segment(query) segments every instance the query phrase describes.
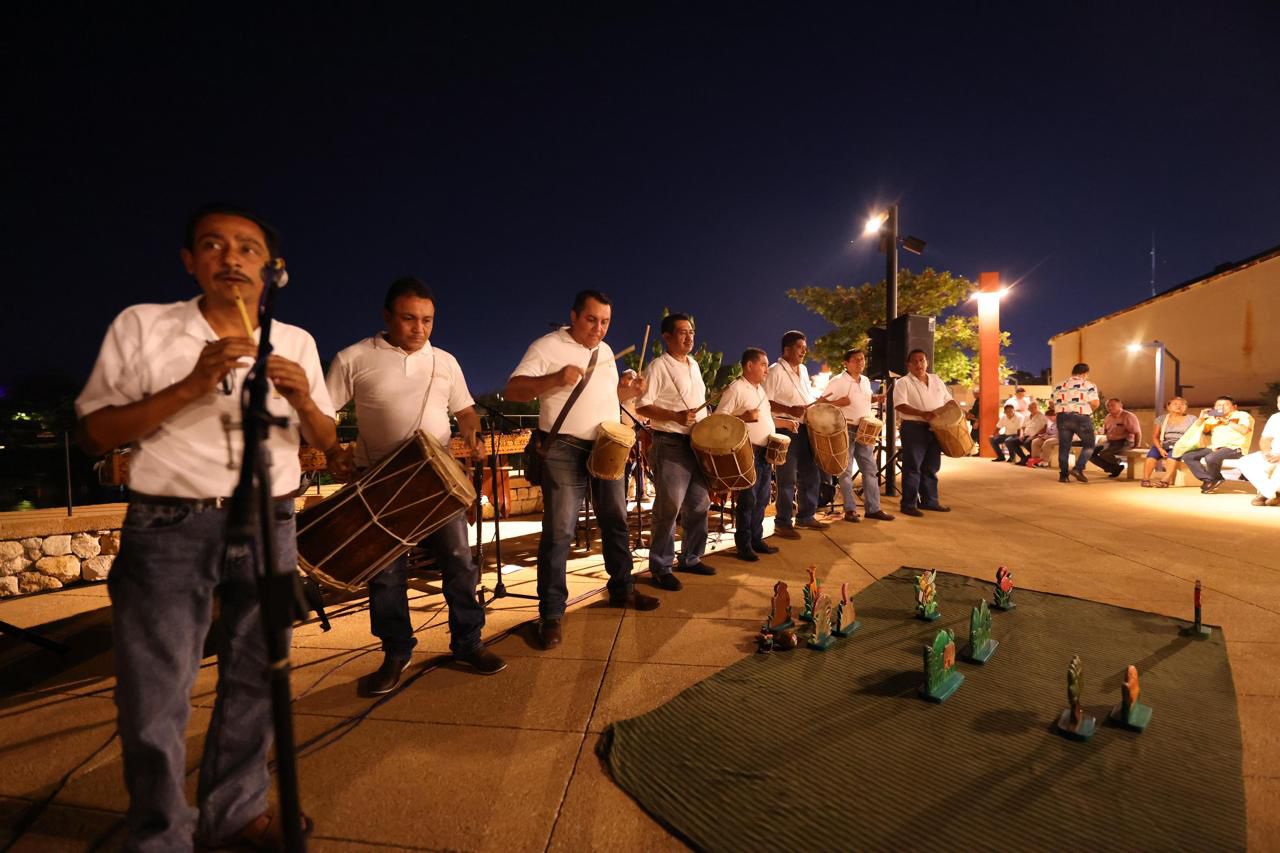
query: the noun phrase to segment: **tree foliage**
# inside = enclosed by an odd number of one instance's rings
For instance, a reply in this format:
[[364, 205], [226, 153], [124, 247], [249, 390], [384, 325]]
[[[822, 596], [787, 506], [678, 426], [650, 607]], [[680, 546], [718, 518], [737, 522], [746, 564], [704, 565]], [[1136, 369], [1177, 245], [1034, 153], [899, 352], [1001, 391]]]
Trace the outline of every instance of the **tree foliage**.
[[[899, 270], [898, 306], [899, 312], [937, 317], [932, 370], [947, 382], [973, 382], [977, 377], [978, 318], [949, 313], [965, 302], [975, 290], [974, 284], [966, 278], [927, 268], [920, 273]], [[833, 325], [832, 330], [811, 343], [811, 357], [837, 364], [847, 349], [866, 347], [869, 329], [884, 324], [886, 295], [885, 281], [854, 286], [811, 286], [788, 290], [788, 296]], [[1007, 332], [1001, 335], [1001, 348], [1010, 346], [1010, 338]], [[1006, 373], [1002, 356], [1001, 373]]]

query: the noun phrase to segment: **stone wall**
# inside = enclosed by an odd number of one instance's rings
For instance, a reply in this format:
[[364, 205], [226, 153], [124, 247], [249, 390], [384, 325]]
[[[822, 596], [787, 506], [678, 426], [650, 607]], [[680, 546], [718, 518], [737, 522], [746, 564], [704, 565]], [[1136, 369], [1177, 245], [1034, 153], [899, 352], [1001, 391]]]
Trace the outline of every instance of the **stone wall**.
[[510, 516], [518, 516], [542, 512], [543, 508], [542, 493], [540, 487], [532, 485], [522, 477], [512, 477], [510, 481], [511, 497]]
[[120, 529], [100, 530], [0, 540], [0, 597], [4, 597], [61, 588], [70, 584], [105, 580], [119, 550]]

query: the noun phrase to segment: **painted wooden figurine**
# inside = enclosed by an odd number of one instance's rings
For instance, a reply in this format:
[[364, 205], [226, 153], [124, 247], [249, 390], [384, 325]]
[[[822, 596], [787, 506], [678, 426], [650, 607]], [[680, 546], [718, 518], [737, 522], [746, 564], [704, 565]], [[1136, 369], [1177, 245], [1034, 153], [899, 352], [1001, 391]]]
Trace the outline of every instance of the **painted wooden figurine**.
[[1095, 731], [1096, 719], [1084, 711], [1081, 702], [1084, 685], [1083, 669], [1080, 656], [1074, 655], [1068, 668], [1067, 681], [1068, 708], [1061, 713], [1056, 725], [1058, 730], [1067, 737], [1077, 740], [1088, 740]]
[[1144, 731], [1150, 721], [1153, 712], [1150, 707], [1139, 702], [1140, 689], [1138, 672], [1135, 665], [1129, 665], [1121, 689], [1121, 704], [1112, 709], [1109, 719], [1114, 723], [1138, 732]]
[[836, 636], [844, 638], [848, 637], [855, 633], [860, 626], [860, 622], [856, 619], [856, 612], [854, 604], [848, 596], [847, 583], [841, 583], [840, 601], [836, 605], [833, 628], [833, 632]]
[[778, 581], [775, 585], [771, 603], [771, 607], [766, 628], [771, 634], [784, 630], [793, 626], [791, 601], [787, 585], [782, 581]]
[[914, 580], [916, 600], [916, 617], [925, 621], [934, 621], [941, 617], [936, 598], [936, 570], [927, 571], [922, 575], [916, 575]]
[[824, 593], [819, 595], [814, 607], [813, 633], [807, 644], [811, 648], [817, 650], [825, 650], [831, 646], [835, 639], [831, 634], [832, 616], [832, 604], [830, 596]]
[[963, 655], [965, 660], [973, 663], [984, 664], [994, 653], [1000, 643], [990, 638], [990, 632], [992, 620], [986, 601], [982, 599], [977, 607], [971, 609], [969, 641], [964, 650]]
[[996, 580], [992, 608], [998, 610], [1005, 611], [1013, 609], [1017, 606], [1012, 602], [1011, 597], [1014, 586], [1012, 579], [1012, 572], [1005, 566], [999, 566], [996, 575]]
[[1194, 624], [1184, 629], [1181, 633], [1194, 639], [1209, 639], [1212, 635], [1212, 628], [1203, 625], [1201, 620], [1202, 614], [1202, 592], [1201, 581], [1197, 578], [1194, 589]]
[[941, 703], [951, 696], [964, 681], [964, 676], [956, 670], [956, 653], [953, 632], [943, 629], [938, 632], [931, 645], [925, 645], [923, 652], [925, 682], [920, 689], [920, 695], [931, 701]]
[[800, 617], [803, 622], [814, 622], [814, 608], [821, 593], [821, 584], [816, 575], [816, 565], [810, 565], [807, 570], [808, 580], [803, 590], [804, 609]]

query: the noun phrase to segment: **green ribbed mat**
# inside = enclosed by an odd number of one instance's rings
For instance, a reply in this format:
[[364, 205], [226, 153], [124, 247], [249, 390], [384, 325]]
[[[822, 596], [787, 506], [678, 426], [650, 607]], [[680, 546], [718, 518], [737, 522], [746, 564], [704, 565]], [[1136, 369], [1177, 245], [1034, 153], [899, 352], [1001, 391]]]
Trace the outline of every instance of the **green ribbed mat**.
[[[939, 572], [937, 585], [943, 618], [931, 624], [912, 619], [912, 569], [903, 568], [855, 596], [861, 631], [824, 652], [805, 649], [749, 657], [688, 689], [656, 711], [612, 725], [599, 750], [615, 781], [659, 822], [697, 849], [733, 851], [822, 850], [1243, 850], [1246, 843], [1239, 721], [1222, 632], [1203, 642], [1179, 637], [1180, 622], [1163, 617], [1062, 596], [1015, 590], [1016, 610], [993, 613], [992, 637], [1001, 643], [988, 665], [958, 664], [966, 682], [942, 705], [918, 699], [922, 646], [941, 626], [955, 630], [959, 649], [967, 636], [969, 609], [991, 594], [991, 584]], [[1075, 743], [1055, 734], [1051, 726], [1066, 703], [1066, 671], [1073, 653], [1084, 660], [1086, 710], [1099, 718], [1098, 730], [1089, 742]], [[1146, 733], [1133, 733], [1103, 724], [1129, 663], [1139, 667], [1143, 702], [1155, 709]]]

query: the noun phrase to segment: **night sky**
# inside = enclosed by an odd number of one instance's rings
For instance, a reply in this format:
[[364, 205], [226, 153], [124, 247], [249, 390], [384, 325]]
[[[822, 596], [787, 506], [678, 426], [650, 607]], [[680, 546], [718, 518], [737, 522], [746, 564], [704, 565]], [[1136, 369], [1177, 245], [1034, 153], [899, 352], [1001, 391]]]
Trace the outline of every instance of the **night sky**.
[[901, 203], [902, 231], [929, 241], [924, 258], [902, 255], [904, 267], [946, 269], [972, 278], [989, 269], [1020, 283], [1003, 308], [1012, 365], [1035, 372], [1049, 364], [1048, 336], [1150, 296], [1150, 245], [1154, 228], [1161, 290], [1280, 243], [1280, 4], [1145, 4], [882, 4], [884, 11], [793, 6], [608, 4], [574, 14], [555, 4], [433, 4], [419, 12], [240, 10], [211, 3], [169, 12], [141, 11], [147, 4], [28, 4], [5, 12], [5, 303], [0, 383], [48, 369], [86, 378], [108, 323], [127, 304], [185, 299], [197, 292], [177, 259], [184, 216], [204, 200], [230, 200], [256, 208], [283, 231], [291, 280], [278, 315], [313, 332], [323, 358], [379, 328], [381, 295], [397, 275], [418, 275], [438, 291], [436, 343], [458, 355], [474, 393], [499, 388], [529, 342], [567, 314], [573, 292], [594, 286], [614, 297], [614, 349], [636, 343], [665, 306], [695, 314], [700, 338], [734, 358], [748, 344], [776, 353], [781, 332], [793, 326], [819, 336], [827, 325], [784, 296], [786, 288], [880, 280], [884, 259], [859, 234], [867, 213], [888, 201]]

